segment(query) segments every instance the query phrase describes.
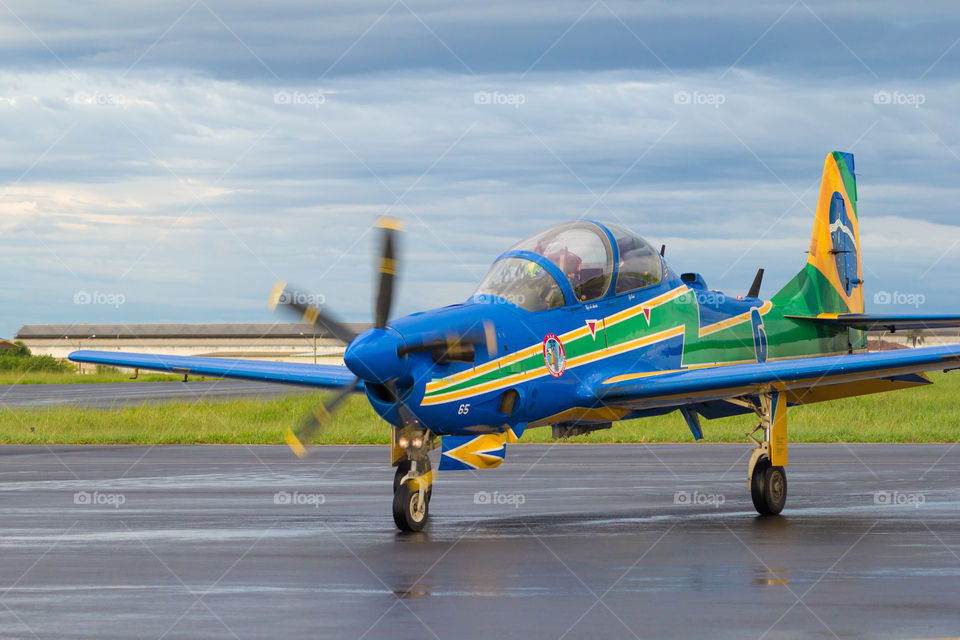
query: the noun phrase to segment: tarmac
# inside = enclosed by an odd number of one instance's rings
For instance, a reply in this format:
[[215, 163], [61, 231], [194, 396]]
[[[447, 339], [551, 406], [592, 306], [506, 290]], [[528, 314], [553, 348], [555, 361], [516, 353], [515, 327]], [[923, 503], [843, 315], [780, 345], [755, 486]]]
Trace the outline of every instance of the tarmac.
[[960, 635], [960, 448], [955, 445], [792, 445], [787, 506], [782, 517], [757, 517], [745, 483], [748, 445], [511, 445], [504, 466], [493, 471], [441, 473], [433, 491], [430, 527], [421, 534], [397, 533], [390, 514], [392, 474], [385, 447], [319, 447], [301, 462], [282, 446], [0, 446], [0, 637], [7, 638], [767, 638], [928, 638]]

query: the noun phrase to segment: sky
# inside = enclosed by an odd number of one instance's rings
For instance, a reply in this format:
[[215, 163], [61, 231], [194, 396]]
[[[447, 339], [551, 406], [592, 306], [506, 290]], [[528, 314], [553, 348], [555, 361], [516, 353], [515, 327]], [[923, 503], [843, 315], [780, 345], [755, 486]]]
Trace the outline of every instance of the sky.
[[617, 2], [613, 0], [466, 3], [402, 0], [307, 3], [179, 1], [125, 3], [0, 0], [0, 270], [0, 335], [9, 337], [24, 323], [275, 322], [265, 303], [275, 280], [294, 282], [348, 321], [371, 319], [377, 216], [392, 215], [405, 221], [400, 282], [393, 315], [459, 302], [470, 296], [493, 259], [516, 241], [553, 223], [582, 217], [623, 224], [667, 249], [666, 258], [675, 271], [699, 271], [712, 288], [744, 294], [758, 266], [766, 269], [763, 295], [773, 295], [806, 261], [824, 155], [835, 149], [856, 154], [862, 251], [868, 312], [960, 312], [960, 128], [960, 10], [951, 2]]

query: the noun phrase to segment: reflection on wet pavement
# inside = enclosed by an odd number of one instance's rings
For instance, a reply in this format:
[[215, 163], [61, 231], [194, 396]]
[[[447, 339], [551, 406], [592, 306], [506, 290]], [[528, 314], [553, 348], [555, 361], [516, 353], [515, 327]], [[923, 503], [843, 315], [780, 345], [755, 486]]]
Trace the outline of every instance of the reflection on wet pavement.
[[[396, 533], [389, 513], [392, 472], [380, 447], [329, 448], [301, 463], [279, 447], [7, 447], [0, 451], [0, 555], [2, 566], [0, 637], [117, 638], [137, 637], [196, 638], [366, 638], [791, 637], [802, 636], [886, 638], [950, 636], [960, 630], [960, 612], [955, 595], [960, 584], [960, 452], [941, 445], [795, 445], [791, 451], [790, 496], [783, 518], [757, 517], [744, 482], [740, 445], [671, 445], [645, 446], [529, 446], [513, 447], [507, 465], [487, 473], [441, 474], [431, 504], [432, 526], [420, 535]], [[479, 490], [523, 494], [522, 506], [473, 503]], [[723, 500], [675, 502], [677, 491], [723, 496]]]

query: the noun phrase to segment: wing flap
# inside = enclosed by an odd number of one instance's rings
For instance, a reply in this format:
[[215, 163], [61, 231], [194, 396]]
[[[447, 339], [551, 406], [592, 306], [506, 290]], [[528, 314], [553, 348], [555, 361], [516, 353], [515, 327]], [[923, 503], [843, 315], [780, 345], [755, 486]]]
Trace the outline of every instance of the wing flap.
[[606, 405], [640, 409], [680, 406], [754, 395], [773, 387], [786, 391], [791, 402], [807, 403], [914, 386], [928, 382], [925, 377], [916, 375], [925, 371], [942, 370], [946, 371], [960, 368], [960, 345], [837, 356], [822, 356], [736, 365], [708, 367], [652, 374], [648, 372], [618, 376], [598, 385], [595, 396]]
[[932, 384], [931, 380], [922, 374], [911, 374], [889, 378], [880, 378], [835, 384], [819, 385], [787, 391], [787, 400], [789, 404], [811, 404], [851, 397], [917, 387]]
[[[231, 378], [276, 383], [282, 383], [324, 388], [342, 387], [353, 383], [356, 377], [345, 366], [308, 364], [205, 357], [178, 356], [81, 350], [69, 354], [69, 361], [184, 374]], [[364, 388], [362, 383], [357, 390]]]

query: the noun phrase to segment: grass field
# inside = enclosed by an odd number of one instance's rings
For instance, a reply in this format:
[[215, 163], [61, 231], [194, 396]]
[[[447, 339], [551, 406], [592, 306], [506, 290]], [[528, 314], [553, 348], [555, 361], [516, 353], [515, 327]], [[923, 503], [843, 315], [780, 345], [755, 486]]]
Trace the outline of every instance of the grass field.
[[[225, 400], [144, 405], [117, 409], [70, 408], [18, 409], [4, 408], [0, 415], [0, 442], [8, 444], [99, 443], [220, 443], [281, 444], [283, 431], [290, 426], [296, 426], [323, 394], [306, 394], [267, 400]], [[960, 375], [933, 374], [933, 386], [791, 408], [789, 419], [790, 440], [797, 442], [960, 442]], [[317, 443], [334, 444], [386, 444], [389, 438], [389, 426], [373, 413], [363, 395], [349, 399]], [[675, 413], [662, 417], [616, 423], [612, 429], [574, 438], [569, 442], [687, 442], [693, 439], [682, 418]], [[745, 442], [744, 434], [755, 424], [755, 416], [745, 416], [702, 422], [706, 442]], [[526, 432], [521, 442], [552, 442], [549, 429], [537, 429]]]
[[170, 381], [182, 380], [182, 376], [162, 373], [141, 373], [136, 380], [131, 380], [132, 374], [115, 371], [84, 374], [41, 371], [0, 371], [0, 385], [27, 384], [71, 384], [94, 383], [143, 382]]

